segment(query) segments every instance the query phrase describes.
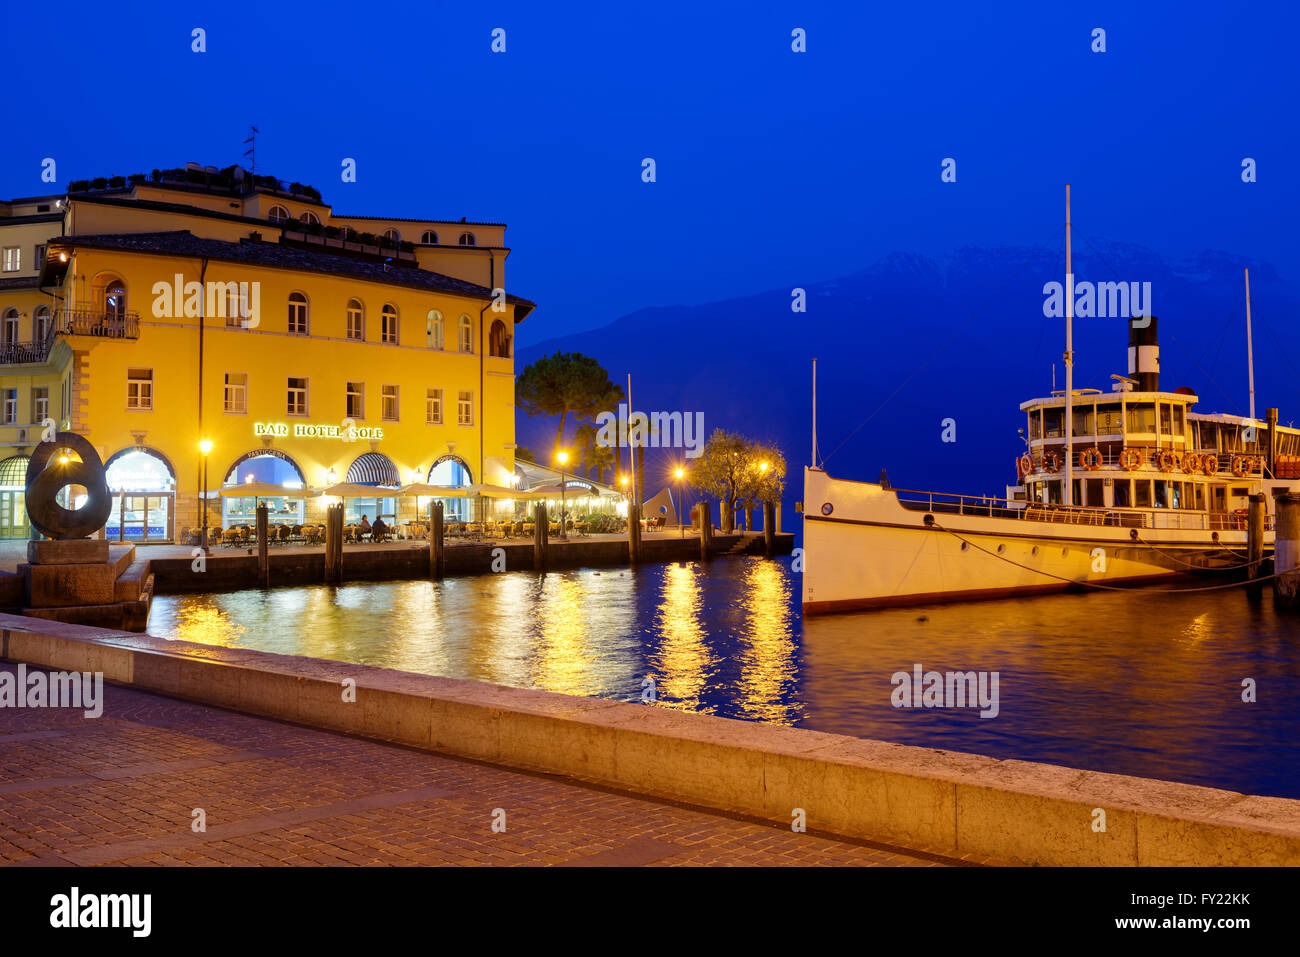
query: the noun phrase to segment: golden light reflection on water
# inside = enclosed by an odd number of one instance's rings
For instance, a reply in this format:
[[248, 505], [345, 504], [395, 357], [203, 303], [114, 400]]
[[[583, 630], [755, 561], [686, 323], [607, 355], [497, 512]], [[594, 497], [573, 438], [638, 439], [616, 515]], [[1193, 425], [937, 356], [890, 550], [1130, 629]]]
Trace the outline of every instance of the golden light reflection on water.
[[249, 631], [246, 627], [232, 620], [227, 612], [212, 602], [189, 603], [178, 613], [174, 632], [166, 637], [180, 640], [231, 647], [239, 645], [241, 638]]
[[539, 610], [540, 632], [536, 647], [534, 682], [538, 688], [569, 694], [591, 694], [592, 661], [587, 648], [586, 605], [582, 588], [570, 577], [548, 580]]
[[741, 667], [737, 692], [737, 704], [746, 718], [783, 725], [794, 725], [802, 716], [803, 708], [790, 693], [797, 678], [797, 654], [790, 589], [787, 573], [771, 561], [752, 561], [743, 576], [744, 603], [747, 614], [742, 634]]
[[714, 707], [703, 700], [713, 663], [713, 657], [705, 641], [706, 633], [700, 619], [701, 598], [697, 572], [693, 565], [674, 564], [665, 567], [660, 603], [656, 620], [656, 632], [659, 639], [657, 653], [650, 656], [651, 671], [657, 682], [656, 692], [660, 704], [684, 710], [714, 713]]

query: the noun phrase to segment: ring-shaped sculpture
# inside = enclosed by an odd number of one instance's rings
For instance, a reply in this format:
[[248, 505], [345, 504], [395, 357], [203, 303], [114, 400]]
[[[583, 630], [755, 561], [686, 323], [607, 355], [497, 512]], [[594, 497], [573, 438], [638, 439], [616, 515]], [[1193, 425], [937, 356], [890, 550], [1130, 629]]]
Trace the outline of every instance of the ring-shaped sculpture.
[[[59, 432], [52, 439], [41, 442], [32, 453], [26, 472], [26, 507], [32, 525], [50, 539], [72, 539], [85, 538], [104, 527], [111, 512], [112, 503], [101, 458], [89, 441], [82, 436], [71, 432]], [[67, 509], [55, 500], [60, 490], [69, 485], [83, 486], [86, 491], [86, 500], [78, 509]], [[82, 461], [50, 461], [55, 453], [64, 449], [74, 451]]]

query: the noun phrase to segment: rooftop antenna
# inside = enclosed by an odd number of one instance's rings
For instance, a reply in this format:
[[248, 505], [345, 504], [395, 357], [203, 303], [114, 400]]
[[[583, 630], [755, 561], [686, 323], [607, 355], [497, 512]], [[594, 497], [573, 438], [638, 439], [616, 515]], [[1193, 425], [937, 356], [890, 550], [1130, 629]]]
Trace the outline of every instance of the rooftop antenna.
[[250, 125], [250, 134], [243, 144], [248, 146], [243, 155], [249, 158], [250, 168], [249, 166], [250, 177], [255, 174], [255, 139], [256, 135], [259, 131], [257, 127]]
[[1248, 355], [1249, 407], [1249, 416], [1253, 427], [1255, 420], [1255, 392], [1253, 362], [1253, 348], [1249, 278], [1249, 268], [1244, 269], [1246, 300], [1246, 324]]
[[1067, 507], [1074, 505], [1072, 492], [1074, 455], [1073, 450], [1072, 406], [1073, 366], [1072, 332], [1074, 279], [1072, 271], [1070, 185], [1066, 183], [1065, 261], [1066, 265], [1065, 306], [1066, 310], [1066, 344], [1064, 356], [1065, 366], [1065, 478], [1062, 499], [1063, 504]]

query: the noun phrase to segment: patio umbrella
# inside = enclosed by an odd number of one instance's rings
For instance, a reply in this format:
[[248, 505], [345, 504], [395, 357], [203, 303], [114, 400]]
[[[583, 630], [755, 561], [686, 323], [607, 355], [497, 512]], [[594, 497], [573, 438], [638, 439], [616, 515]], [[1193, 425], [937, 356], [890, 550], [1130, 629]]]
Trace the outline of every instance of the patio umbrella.
[[521, 492], [517, 490], [492, 484], [480, 484], [466, 487], [465, 490], [468, 494], [482, 497], [503, 499], [524, 498], [528, 497], [528, 493]]
[[311, 489], [301, 488], [294, 488], [283, 485], [263, 482], [255, 482], [228, 486], [221, 488], [218, 494], [222, 497], [276, 497], [299, 498], [316, 497], [319, 493]]
[[468, 497], [471, 493], [465, 488], [436, 486], [420, 483], [413, 483], [402, 487], [397, 494], [403, 497], [415, 496], [420, 497], [451, 498], [459, 498]]
[[385, 498], [393, 497], [400, 494], [400, 489], [365, 485], [344, 482], [322, 489], [319, 494], [338, 497]]

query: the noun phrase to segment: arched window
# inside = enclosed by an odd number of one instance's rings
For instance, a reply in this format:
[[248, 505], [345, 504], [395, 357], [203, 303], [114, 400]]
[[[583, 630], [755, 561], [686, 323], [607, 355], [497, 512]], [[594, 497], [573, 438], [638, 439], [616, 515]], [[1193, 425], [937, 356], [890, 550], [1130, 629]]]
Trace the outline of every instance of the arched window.
[[473, 353], [473, 341], [471, 321], [467, 315], [463, 315], [460, 319], [459, 326], [459, 348], [461, 352], [468, 353]]
[[382, 319], [381, 342], [394, 344], [398, 343], [398, 315], [396, 307], [391, 304], [385, 304], [382, 309]]
[[438, 236], [435, 230], [425, 230], [422, 235], [421, 240], [421, 244], [428, 245], [438, 245]]
[[349, 340], [364, 340], [364, 307], [358, 299], [349, 299], [347, 306], [347, 312], [346, 335]]
[[274, 223], [283, 223], [291, 218], [288, 210], [279, 204], [271, 206], [267, 218]]
[[398, 230], [390, 227], [390, 228], [384, 230], [382, 235], [386, 238], [394, 242], [400, 242], [401, 237]]
[[489, 337], [489, 355], [495, 357], [509, 357], [510, 338], [507, 334], [505, 323], [498, 318], [492, 324]]
[[307, 297], [303, 294], [295, 291], [288, 296], [288, 331], [292, 334], [308, 335], [309, 330], [309, 314]]
[[465, 232], [460, 235], [458, 242], [460, 246], [476, 246], [476, 237], [470, 232]]
[[106, 317], [111, 320], [124, 320], [126, 316], [126, 289], [124, 283], [120, 280], [114, 279], [108, 283], [105, 289], [104, 309]]
[[50, 334], [52, 326], [49, 306], [41, 305], [34, 310], [34, 338], [37, 345], [43, 344]]
[[16, 308], [10, 307], [3, 314], [3, 321], [1, 330], [3, 337], [3, 344], [7, 346], [16, 345], [19, 340], [19, 314]]
[[438, 310], [430, 310], [427, 315], [426, 322], [426, 343], [428, 348], [441, 350], [444, 346], [443, 317]]
[[303, 212], [299, 218], [303, 223], [319, 225], [320, 221], [319, 217], [312, 211], [308, 210]]

